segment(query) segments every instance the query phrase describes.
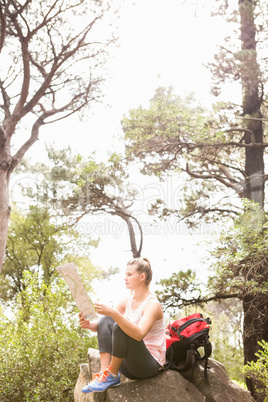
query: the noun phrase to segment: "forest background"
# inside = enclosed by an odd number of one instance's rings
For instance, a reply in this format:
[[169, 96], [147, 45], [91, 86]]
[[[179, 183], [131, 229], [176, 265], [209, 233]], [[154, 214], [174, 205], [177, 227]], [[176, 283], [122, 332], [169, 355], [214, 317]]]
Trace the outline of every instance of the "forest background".
[[[255, 217], [260, 215], [257, 209], [241, 203], [239, 198], [253, 199], [263, 207], [265, 202], [239, 194], [237, 178], [233, 176], [225, 192], [220, 187], [207, 186], [203, 195], [195, 180], [188, 182], [185, 178], [189, 171], [190, 159], [184, 168], [166, 163], [174, 158], [174, 135], [170, 129], [170, 143], [163, 141], [165, 153], [158, 147], [160, 112], [164, 107], [170, 113], [165, 118], [187, 121], [189, 131], [199, 145], [195, 147], [189, 142], [187, 152], [202, 159], [197, 150], [207, 139], [201, 129], [210, 125], [212, 140], [223, 140], [223, 130], [236, 127], [240, 136], [230, 138], [234, 144], [243, 144], [240, 128], [245, 135], [248, 129], [240, 119], [248, 115], [238, 108], [244, 100], [241, 91], [241, 74], [233, 79], [228, 69], [238, 65], [225, 65], [220, 58], [225, 47], [221, 43], [236, 45], [232, 43], [233, 20], [224, 20], [224, 5], [217, 10], [218, 16], [210, 17], [211, 9], [200, 2], [170, 2], [163, 12], [163, 2], [145, 1], [141, 3], [122, 4], [117, 21], [120, 47], [110, 50], [105, 69], [101, 66], [101, 74], [108, 79], [101, 86], [104, 97], [101, 103], [93, 103], [80, 121], [76, 115], [41, 128], [38, 142], [27, 151], [26, 157], [11, 177], [10, 188], [13, 211], [11, 216], [9, 240], [1, 287], [4, 310], [10, 314], [10, 301], [18, 294], [16, 309], [20, 313], [8, 330], [15, 324], [18, 349], [14, 359], [20, 355], [21, 369], [25, 371], [25, 364], [29, 358], [25, 352], [26, 343], [33, 340], [22, 340], [31, 316], [36, 325], [31, 325], [30, 337], [44, 337], [39, 324], [44, 319], [44, 328], [58, 310], [65, 305], [64, 298], [54, 296], [55, 289], [62, 284], [52, 282], [54, 268], [64, 260], [74, 259], [81, 270], [93, 298], [114, 303], [122, 294], [118, 287], [122, 288], [125, 264], [139, 249], [140, 234], [143, 234], [142, 255], [148, 256], [153, 265], [155, 281], [175, 275], [172, 282], [161, 281], [166, 289], [180, 289], [181, 294], [161, 292], [169, 316], [174, 310], [183, 314], [192, 310], [178, 310], [195, 299], [200, 302], [200, 295], [206, 299], [212, 296], [205, 289], [211, 266], [217, 268], [216, 260], [228, 258], [228, 245], [236, 240], [231, 230], [234, 215], [253, 210]], [[235, 355], [239, 363], [233, 376], [237, 380], [243, 378], [238, 372], [243, 366], [241, 324], [243, 317], [240, 293], [229, 289], [224, 296], [216, 293], [214, 300], [225, 298], [224, 304], [203, 308], [216, 316], [221, 312], [222, 326], [214, 340], [219, 359], [227, 363]], [[34, 395], [37, 401], [43, 398], [70, 398], [73, 385], [67, 378], [75, 378], [77, 360], [82, 359], [88, 345], [96, 341], [79, 331], [67, 303], [70, 321], [68, 338], [78, 343], [75, 333], [79, 334], [79, 353], [75, 357], [70, 353], [72, 373], [57, 373], [62, 378], [52, 379], [46, 373], [37, 388], [25, 381], [18, 395], [19, 400]], [[212, 106], [211, 87], [211, 72], [202, 64], [211, 62], [215, 52], [223, 69], [222, 76], [229, 79], [221, 93], [214, 82], [214, 93], [219, 101], [217, 107]], [[39, 232], [32, 229], [42, 227], [47, 229], [50, 248], [43, 260], [37, 263], [30, 254]], [[14, 139], [13, 152], [28, 138], [27, 122], [22, 124]], [[106, 187], [110, 190], [110, 200], [101, 204], [93, 196], [93, 190]], [[47, 349], [61, 354], [66, 346], [56, 333]], [[229, 239], [221, 240], [220, 244], [227, 243], [225, 251], [217, 249], [217, 241], [221, 227], [230, 229]], [[221, 330], [229, 321], [236, 330], [234, 338], [228, 343], [228, 334], [221, 338]], [[37, 366], [45, 359], [40, 345], [36, 350], [28, 351]], [[267, 6], [261, 2], [256, 2], [257, 15], [267, 24]], [[26, 267], [13, 276], [10, 262], [14, 263], [14, 257], [23, 261]], [[261, 100], [262, 112], [255, 118], [265, 122], [265, 91], [256, 95]], [[259, 60], [266, 60], [265, 34], [260, 43]], [[87, 209], [81, 195], [86, 188], [91, 207]], [[40, 291], [46, 301], [45, 309], [32, 301], [40, 299]], [[232, 11], [237, 10], [237, 1], [225, 2]], [[145, 139], [154, 127], [153, 146]], [[265, 74], [258, 77], [257, 87], [265, 84]], [[195, 166], [191, 179], [199, 179], [200, 173]], [[50, 396], [45, 394], [46, 380], [51, 383]], [[202, 209], [193, 210], [206, 199], [211, 211], [202, 204]], [[11, 391], [15, 375], [4, 395], [6, 399]], [[54, 206], [40, 212], [40, 207], [52, 202]], [[3, 366], [11, 370], [13, 360], [7, 360]], [[176, 125], [176, 140], [184, 127]], [[152, 112], [158, 122], [157, 128], [153, 125], [151, 118]], [[266, 25], [258, 23], [259, 32], [265, 32]], [[85, 187], [86, 177], [92, 178], [91, 186]], [[38, 279], [30, 277], [28, 272], [38, 272]], [[111, 207], [111, 194], [119, 203]], [[55, 201], [66, 201], [59, 210]], [[8, 284], [11, 277], [17, 284], [11, 288]], [[220, 323], [217, 319], [213, 326], [215, 334]], [[141, 167], [150, 176], [142, 176], [139, 171]], [[63, 322], [55, 318], [58, 328], [62, 328]], [[252, 217], [248, 217], [254, 228], [258, 228]], [[195, 215], [201, 215], [206, 219], [199, 222]], [[28, 240], [31, 245], [28, 252], [24, 251]], [[169, 104], [177, 106], [175, 112], [169, 109]], [[236, 302], [228, 305], [228, 300], [234, 297]], [[183, 137], [178, 147], [186, 146]], [[229, 164], [231, 151], [225, 154]], [[265, 225], [262, 220], [262, 232], [266, 234]], [[225, 207], [218, 208], [223, 198]], [[245, 249], [248, 241], [244, 230]], [[255, 383], [249, 387], [254, 394]], [[125, 148], [128, 159], [123, 159]], [[242, 172], [243, 156], [239, 166]], [[214, 216], [219, 211], [220, 220]], [[19, 249], [14, 253], [14, 243]], [[119, 273], [111, 275], [119, 267]], [[213, 116], [217, 122], [210, 123]], [[3, 340], [7, 333], [3, 330]], [[40, 285], [43, 276], [46, 280]]]

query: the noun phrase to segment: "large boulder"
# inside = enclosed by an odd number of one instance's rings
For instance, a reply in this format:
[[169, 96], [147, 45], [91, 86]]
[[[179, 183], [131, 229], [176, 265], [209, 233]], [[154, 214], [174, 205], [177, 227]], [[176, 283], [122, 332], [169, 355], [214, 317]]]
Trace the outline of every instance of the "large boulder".
[[159, 374], [152, 378], [142, 380], [138, 380], [122, 384], [118, 387], [108, 389], [106, 392], [106, 397], [105, 402], [125, 401], [126, 402], [138, 402], [143, 401], [149, 402], [153, 401], [162, 402], [172, 402], [176, 401], [191, 402], [201, 402], [206, 401], [205, 397], [198, 390], [195, 386], [187, 381], [177, 372], [169, 370], [170, 371], [161, 371]]
[[208, 379], [205, 381], [204, 374], [204, 368], [202, 363], [196, 364], [192, 377], [190, 372], [182, 373], [184, 378], [190, 380], [195, 387], [205, 396], [207, 402], [245, 402], [254, 401], [249, 392], [243, 388], [242, 388], [237, 385], [232, 381], [230, 379], [224, 365], [213, 359], [209, 359]]
[[106, 392], [89, 394], [83, 394], [80, 389], [89, 382], [93, 373], [100, 371], [100, 365], [98, 352], [94, 349], [89, 349], [88, 354], [88, 363], [80, 366], [80, 374], [75, 389], [74, 396], [75, 402], [85, 402], [89, 401], [108, 402], [137, 402], [141, 401], [148, 402], [156, 400], [158, 402], [203, 402], [252, 402], [254, 401], [249, 392], [233, 383], [230, 379], [224, 366], [213, 359], [209, 359], [208, 379], [204, 379], [204, 371], [202, 363], [196, 365], [193, 376], [188, 372], [181, 374], [175, 371], [170, 370], [166, 371], [161, 371], [154, 377], [148, 379], [132, 381], [127, 379], [122, 376], [122, 383], [119, 387], [109, 388]]
[[81, 390], [86, 384], [90, 382], [91, 377], [90, 376], [89, 369], [89, 365], [85, 363], [80, 365], [80, 372], [74, 391], [74, 400], [77, 402], [84, 402], [91, 401], [93, 400], [91, 396], [87, 394], [82, 393]]

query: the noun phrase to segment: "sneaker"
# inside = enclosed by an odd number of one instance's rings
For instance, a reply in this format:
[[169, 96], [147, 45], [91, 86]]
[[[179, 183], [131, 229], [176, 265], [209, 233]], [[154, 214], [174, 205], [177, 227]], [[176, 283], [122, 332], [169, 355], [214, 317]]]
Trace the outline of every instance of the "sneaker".
[[97, 379], [101, 377], [102, 373], [102, 371], [98, 372], [100, 373], [93, 373], [92, 377], [92, 381]]
[[112, 387], [120, 385], [120, 374], [118, 373], [117, 377], [114, 377], [107, 367], [107, 369], [102, 373], [102, 375], [97, 378], [93, 381], [92, 381], [85, 387], [82, 390], [82, 392], [86, 392], [84, 391], [83, 391], [86, 387], [87, 391], [87, 393], [92, 392], [102, 392], [109, 388], [110, 387]]
[[102, 373], [103, 372], [98, 372], [100, 373], [94, 373], [92, 376], [92, 380], [89, 384], [84, 387], [83, 387], [81, 391], [84, 393], [90, 393], [94, 392], [89, 388], [89, 386], [91, 383], [92, 382], [95, 380], [96, 380], [101, 377]]

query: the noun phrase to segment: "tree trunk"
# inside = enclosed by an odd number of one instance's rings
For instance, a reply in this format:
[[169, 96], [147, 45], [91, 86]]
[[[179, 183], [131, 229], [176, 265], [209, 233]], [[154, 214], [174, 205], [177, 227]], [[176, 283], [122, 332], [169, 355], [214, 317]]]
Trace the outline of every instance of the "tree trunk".
[[[260, 348], [258, 342], [262, 340], [268, 341], [268, 299], [266, 295], [261, 295], [257, 297], [251, 296], [245, 297], [243, 301], [244, 321], [243, 335], [244, 341], [243, 340], [244, 348], [244, 362], [245, 364], [250, 361], [256, 361], [256, 354]], [[247, 387], [256, 401], [260, 402], [264, 401], [265, 396], [260, 395], [256, 390], [256, 386], [259, 390], [263, 388], [263, 384], [257, 383], [255, 379], [246, 378]]]
[[128, 228], [129, 236], [133, 258], [138, 258], [141, 256], [140, 251], [141, 250], [137, 248], [135, 232], [133, 226], [129, 217], [126, 217], [126, 221]]
[[[245, 187], [245, 191], [244, 193], [245, 197], [261, 205], [262, 209], [264, 206], [264, 152], [262, 147], [258, 147], [254, 148], [247, 148], [245, 154], [245, 170], [246, 176]], [[249, 120], [247, 125], [247, 129], [251, 130], [254, 136], [256, 143], [261, 143], [263, 138], [263, 126], [261, 120]], [[246, 144], [252, 142], [248, 134], [245, 139]], [[260, 112], [256, 112], [255, 115], [261, 117]]]
[[0, 274], [5, 257], [6, 246], [8, 231], [9, 218], [10, 214], [9, 197], [9, 185], [10, 175], [12, 164], [12, 158], [10, 154], [10, 139], [11, 137], [7, 135], [7, 132], [4, 127], [0, 125]]
[[[244, 136], [246, 144], [263, 142], [263, 129], [261, 109], [262, 97], [261, 98], [260, 69], [257, 60], [256, 42], [255, 38], [256, 32], [254, 17], [254, 6], [251, 0], [239, 0], [239, 7], [241, 23], [240, 29], [241, 33], [241, 52], [239, 57], [240, 61], [241, 71], [242, 96], [243, 110], [243, 116], [247, 117], [246, 129], [251, 131], [251, 136], [248, 131]], [[259, 147], [246, 149], [245, 160], [245, 171], [246, 175], [245, 186], [245, 197], [259, 204], [263, 207], [264, 203], [264, 167], [263, 148]]]
[[[131, 248], [133, 258], [139, 258], [141, 255], [142, 246], [143, 242], [143, 234], [141, 226], [136, 218], [135, 219], [132, 215], [128, 214], [127, 210], [125, 207], [122, 199], [119, 199], [120, 206], [121, 210], [117, 215], [121, 217], [126, 222], [128, 229], [129, 237]], [[140, 233], [140, 243], [139, 248], [137, 247], [136, 236], [135, 232], [131, 219], [133, 219], [136, 223], [139, 229]]]
[[[251, 135], [247, 132], [244, 137], [247, 144], [263, 142], [263, 127], [261, 109], [262, 97], [260, 89], [260, 69], [257, 60], [256, 42], [255, 38], [256, 30], [254, 18], [254, 5], [251, 0], [239, 0], [241, 40], [241, 76], [243, 103], [243, 114], [247, 119], [246, 128], [251, 131]], [[268, 341], [268, 304], [267, 295], [260, 294], [259, 296], [251, 295], [247, 295], [243, 301], [244, 321], [243, 325], [244, 339], [244, 363], [257, 360], [256, 354], [260, 347], [258, 342], [262, 340]], [[264, 156], [262, 147], [247, 148], [245, 154], [245, 171], [246, 175], [245, 186], [245, 197], [259, 204], [263, 209], [264, 203]], [[260, 384], [257, 384], [256, 380], [246, 378], [247, 386], [256, 401], [263, 401], [263, 398], [256, 392], [256, 387], [261, 388]], [[263, 279], [266, 273], [263, 270]]]
[[2, 163], [0, 167], [0, 271], [1, 273], [1, 268], [4, 262], [5, 255], [6, 245], [8, 230], [8, 226], [10, 213], [9, 198], [9, 180], [7, 172], [5, 168]]

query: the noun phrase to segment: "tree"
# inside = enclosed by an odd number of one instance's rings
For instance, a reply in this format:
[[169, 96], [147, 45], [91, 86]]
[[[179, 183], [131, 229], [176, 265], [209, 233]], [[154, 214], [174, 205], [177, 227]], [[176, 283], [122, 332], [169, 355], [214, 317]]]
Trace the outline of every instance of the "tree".
[[261, 348], [260, 349], [259, 353], [257, 353], [257, 361], [255, 362], [251, 362], [247, 365], [244, 368], [244, 372], [250, 379], [250, 377], [254, 377], [256, 382], [260, 384], [261, 385], [257, 388], [259, 393], [261, 393], [262, 397], [267, 399], [268, 389], [268, 343], [264, 341], [263, 341], [259, 343]]
[[[61, 280], [50, 286], [46, 286], [43, 281], [40, 287], [40, 281], [37, 276], [25, 271], [23, 281], [27, 284], [26, 288], [17, 295], [11, 314], [7, 317], [0, 308], [0, 387], [1, 401], [10, 401], [19, 402], [28, 400], [35, 401], [72, 401], [74, 387], [78, 376], [79, 366], [83, 360], [88, 347], [97, 347], [97, 338], [90, 336], [89, 332], [81, 329], [78, 324], [77, 313], [74, 317], [74, 311], [66, 308], [66, 285]], [[28, 318], [26, 322], [25, 318], [26, 314]]]
[[73, 262], [77, 264], [88, 291], [92, 291], [90, 284], [94, 278], [101, 278], [103, 274], [101, 269], [93, 266], [89, 258], [89, 251], [90, 247], [96, 246], [97, 242], [90, 239], [86, 239], [78, 232], [73, 228], [68, 227], [64, 222], [57, 222], [46, 207], [40, 207], [36, 206], [30, 206], [27, 213], [23, 213], [14, 207], [11, 216], [9, 234], [7, 242], [6, 257], [4, 264], [0, 281], [1, 297], [2, 301], [8, 302], [13, 301], [18, 294], [26, 289], [26, 283], [23, 278], [26, 272], [38, 275], [40, 281], [47, 286], [51, 285], [58, 275], [56, 267], [65, 263]]
[[241, 369], [243, 365], [243, 343], [242, 324], [243, 318], [242, 303], [237, 299], [232, 299], [221, 301], [220, 303], [216, 301], [207, 303], [204, 308], [204, 316], [208, 315], [212, 320], [210, 336], [211, 334], [212, 350], [213, 358], [222, 363], [225, 367], [231, 379], [243, 384], [245, 384], [245, 379]]
[[[266, 80], [265, 57], [263, 50], [268, 29], [265, 13], [266, 2], [243, 0], [232, 10], [228, 20], [240, 27], [240, 37], [233, 36], [225, 40], [228, 46], [220, 46], [220, 51], [215, 56], [215, 61], [210, 66], [214, 80], [213, 95], [219, 95], [222, 85], [227, 81], [241, 83], [242, 102], [241, 107], [232, 103], [219, 102], [212, 111], [204, 111], [193, 98], [182, 99], [174, 95], [170, 89], [158, 88], [147, 110], [142, 108], [131, 110], [122, 122], [129, 157], [136, 156], [143, 162], [143, 172], [162, 176], [165, 172], [174, 170], [186, 173], [191, 182], [199, 183], [198, 191], [190, 191], [188, 185], [186, 208], [181, 214], [189, 218], [197, 214], [203, 217], [216, 212], [223, 213], [237, 213], [232, 204], [217, 198], [214, 206], [212, 202], [211, 191], [225, 195], [229, 198], [235, 194], [242, 198], [248, 198], [264, 206], [264, 186], [267, 176], [264, 172], [264, 150], [268, 145], [265, 141], [264, 133], [266, 118], [262, 115], [266, 111], [265, 86]], [[224, 2], [219, 9], [217, 1], [217, 10], [225, 15], [230, 6], [230, 2]], [[258, 42], [255, 38], [258, 26]], [[215, 206], [220, 202], [219, 207]]]
[[[25, 0], [21, 3], [15, 0], [2, 0], [0, 11], [0, 44], [2, 75], [0, 79], [1, 106], [0, 129], [0, 271], [3, 264], [8, 228], [10, 210], [9, 201], [9, 186], [10, 176], [25, 154], [38, 139], [40, 128], [65, 118], [84, 109], [99, 98], [99, 88], [103, 79], [99, 76], [100, 68], [103, 63], [107, 46], [116, 40], [111, 35], [108, 39], [98, 31], [99, 23], [108, 12], [110, 6], [104, 1], [88, 1], [84, 0], [72, 1], [51, 0], [43, 2], [35, 0]], [[17, 150], [13, 151], [13, 142], [15, 134], [22, 136], [22, 124], [28, 137]]]
[[219, 303], [215, 297], [208, 293], [205, 283], [200, 283], [200, 280], [193, 271], [187, 270], [172, 274], [171, 278], [165, 279], [161, 279], [158, 283], [160, 289], [156, 291], [157, 296], [163, 308], [174, 320], [198, 312], [200, 312], [204, 317], [209, 316], [212, 322], [210, 336], [212, 347], [213, 358], [223, 363], [232, 379], [243, 383], [244, 378], [241, 369], [243, 362], [242, 331], [242, 304], [238, 299], [233, 297], [230, 299], [227, 297]]
[[[173, 94], [172, 89], [158, 88], [147, 109], [138, 108], [130, 111], [128, 116], [123, 119], [122, 124], [125, 135], [127, 154], [130, 159], [139, 158], [142, 165], [142, 173], [150, 175], [154, 174], [163, 179], [167, 173], [180, 174], [181, 181], [185, 183], [184, 189], [180, 194], [176, 209], [172, 209], [164, 204], [162, 200], [158, 200], [151, 206], [151, 213], [157, 213], [164, 217], [174, 214], [181, 219], [185, 219], [191, 227], [201, 221], [196, 218], [215, 219], [224, 217], [237, 216], [242, 210], [242, 204], [240, 200], [247, 197], [248, 187], [244, 185], [246, 175], [244, 150], [255, 146], [241, 143], [241, 131], [237, 129], [240, 135], [234, 134], [234, 129], [224, 129], [228, 124], [233, 125], [237, 124], [235, 116], [229, 121], [230, 110], [225, 116], [225, 109], [217, 116], [216, 112], [223, 104], [216, 105], [212, 111], [203, 109], [191, 95], [184, 99]], [[263, 148], [268, 145], [264, 143], [256, 144], [256, 148]]]
[[[157, 91], [148, 110], [138, 109], [130, 111], [130, 115], [123, 120], [123, 124], [129, 155], [134, 155], [142, 161], [144, 171], [161, 175], [169, 170], [184, 173], [184, 177], [188, 177], [188, 183], [185, 190], [184, 206], [179, 215], [188, 218], [188, 223], [193, 224], [193, 216], [208, 217], [218, 212], [221, 218], [230, 214], [238, 214], [243, 205], [239, 199], [247, 198], [264, 207], [265, 185], [267, 178], [264, 169], [264, 152], [267, 146], [264, 135], [266, 118], [262, 116], [266, 112], [265, 95], [266, 72], [263, 51], [267, 37], [267, 2], [261, 1], [239, 0], [228, 17], [230, 22], [235, 23], [239, 34], [226, 40], [227, 45], [220, 50], [211, 66], [212, 71], [217, 81], [214, 87], [214, 94], [218, 95], [222, 84], [228, 81], [240, 83], [242, 97], [241, 106], [230, 103], [224, 105], [220, 102], [213, 113], [217, 112], [216, 118], [210, 113], [202, 114], [200, 110], [195, 111], [193, 107], [183, 107], [180, 99], [161, 89]], [[256, 298], [251, 294], [243, 295], [244, 325], [244, 353], [245, 363], [255, 359], [259, 346], [258, 340], [267, 340], [267, 334], [263, 326], [258, 326], [254, 319], [254, 314], [267, 305], [266, 295]], [[218, 1], [217, 5], [219, 12], [226, 16], [231, 3]], [[247, 385], [253, 396], [255, 396], [255, 382], [247, 379]], [[261, 265], [258, 275], [266, 276], [266, 265]], [[162, 212], [162, 216], [167, 216], [171, 212], [165, 207]], [[151, 208], [158, 211], [161, 199]], [[262, 322], [267, 323], [267, 311], [265, 307], [265, 316]], [[252, 331], [252, 323], [257, 326]], [[199, 186], [194, 189], [194, 182]], [[247, 275], [245, 270], [242, 275]]]
[[[212, 341], [216, 343], [214, 356], [226, 365], [229, 373], [234, 375], [236, 379], [239, 379], [237, 368], [230, 366], [230, 351], [240, 362], [241, 340], [238, 332], [239, 328], [243, 328], [243, 346], [248, 338], [255, 338], [260, 346], [268, 336], [268, 297], [267, 240], [268, 232], [267, 215], [263, 214], [258, 204], [247, 201], [245, 205], [245, 212], [238, 217], [228, 231], [222, 229], [222, 234], [218, 240], [218, 245], [211, 250], [210, 267], [216, 273], [210, 277], [207, 286], [199, 281], [192, 271], [174, 273], [170, 279], [163, 279], [158, 283], [164, 288], [157, 292], [158, 298], [165, 308], [173, 313], [181, 309], [188, 310], [190, 305], [195, 308], [204, 308], [212, 319]], [[262, 378], [261, 371], [266, 369], [253, 364], [253, 358], [248, 365], [247, 371], [248, 375], [247, 381], [254, 385], [254, 397], [256, 401], [262, 401], [266, 390], [265, 373]], [[244, 303], [251, 299], [251, 306], [252, 319], [251, 323], [245, 320]], [[228, 326], [224, 330], [221, 321], [228, 317]], [[233, 337], [229, 333], [228, 340], [224, 337], [229, 328], [233, 329]], [[222, 335], [217, 331], [221, 326]], [[260, 356], [257, 348], [256, 356]], [[221, 316], [223, 312], [227, 317]], [[249, 367], [254, 367], [253, 372]], [[235, 314], [238, 318], [235, 322]]]
[[[94, 214], [106, 214], [118, 217], [126, 223], [128, 230], [131, 249], [133, 258], [140, 257], [143, 244], [143, 235], [142, 228], [138, 220], [131, 211], [137, 192], [129, 181], [128, 167], [122, 155], [113, 153], [105, 163], [101, 162], [97, 163], [93, 156], [86, 158], [73, 154], [70, 148], [58, 151], [48, 147], [49, 164], [38, 163], [33, 166], [29, 166], [26, 161], [23, 168], [27, 171], [38, 175], [38, 180], [33, 180], [32, 186], [26, 185], [24, 189], [24, 194], [29, 196], [36, 201], [42, 204], [50, 205], [53, 209], [57, 208], [57, 215], [61, 212], [63, 216], [77, 226], [83, 217]], [[138, 229], [139, 239], [139, 244], [137, 240], [136, 229]]]
[[[262, 110], [265, 99], [264, 85], [265, 87], [265, 61], [261, 59], [262, 52], [262, 47], [264, 46], [262, 32], [264, 28], [264, 35], [267, 35], [267, 16], [261, 14], [265, 9], [267, 13], [267, 3], [263, 1], [255, 2], [251, 0], [239, 0], [238, 7], [238, 14], [240, 21], [240, 36], [241, 50], [234, 54], [233, 62], [229, 67], [229, 73], [234, 61], [237, 65], [238, 78], [240, 79], [242, 90], [242, 115], [245, 119], [244, 136], [242, 139], [246, 145], [245, 150], [245, 178], [244, 185], [246, 198], [257, 203], [263, 208], [264, 206], [264, 185], [267, 178], [264, 171], [264, 150], [267, 145], [264, 140], [264, 123]], [[262, 340], [268, 341], [268, 334], [266, 329], [268, 325], [268, 303], [266, 294], [259, 293], [257, 297], [250, 292], [242, 298], [243, 302], [244, 320], [244, 363], [256, 360], [256, 354], [259, 348], [259, 342]], [[255, 277], [251, 274], [251, 266], [247, 270], [243, 272], [245, 278], [257, 280], [262, 277], [265, 282], [267, 269], [266, 264], [258, 264], [259, 271]], [[247, 378], [247, 386], [253, 396], [258, 396], [256, 389], [256, 384], [253, 378]], [[256, 321], [256, 313], [261, 312], [262, 317], [261, 324]], [[258, 20], [260, 16], [264, 17], [263, 22], [265, 26], [260, 26]], [[224, 60], [228, 60], [226, 50], [223, 54]], [[258, 25], [258, 42], [256, 39], [257, 25]], [[226, 75], [222, 73], [224, 83]], [[222, 66], [218, 70], [223, 72]]]
[[[213, 252], [215, 259], [213, 264], [216, 269], [216, 275], [210, 278], [209, 288], [217, 298], [222, 294], [235, 297], [242, 301], [244, 318], [243, 327], [244, 364], [257, 360], [257, 355], [252, 356], [252, 352], [258, 353], [260, 342], [264, 341], [267, 342], [268, 336], [268, 281], [267, 258], [267, 235], [268, 237], [267, 215], [262, 212], [258, 204], [253, 204], [248, 201], [245, 205], [246, 211], [235, 222], [234, 227], [227, 232], [223, 233], [219, 241], [219, 245]], [[258, 390], [260, 387], [254, 376], [247, 378], [247, 383], [249, 388], [257, 401], [264, 400]]]
[[[264, 203], [264, 184], [267, 178], [264, 172], [264, 150], [267, 145], [263, 143], [264, 135], [264, 130], [263, 107], [265, 100], [265, 94], [264, 90], [266, 81], [265, 66], [265, 60], [262, 53], [265, 43], [267, 32], [267, 6], [266, 2], [260, 0], [256, 2], [251, 0], [238, 0], [238, 10], [233, 10], [231, 20], [240, 25], [239, 47], [230, 53], [230, 49], [222, 46], [219, 53], [215, 57], [215, 63], [211, 63], [211, 70], [216, 80], [216, 93], [217, 95], [221, 85], [225, 83], [228, 79], [240, 81], [242, 90], [242, 109], [241, 114], [244, 119], [244, 124], [237, 127], [230, 127], [231, 133], [236, 131], [244, 133], [240, 141], [245, 143], [245, 178], [243, 182], [244, 192], [244, 197], [258, 203], [263, 207]], [[225, 14], [230, 6], [225, 1], [225, 7], [221, 10]], [[231, 38], [226, 42], [230, 44]]]
[[177, 273], [173, 273], [171, 277], [167, 279], [161, 279], [157, 284], [161, 286], [161, 290], [157, 290], [156, 293], [161, 304], [165, 310], [169, 311], [171, 315], [175, 315], [178, 309], [185, 308], [194, 304], [199, 304], [203, 300], [200, 282], [196, 275], [192, 270], [188, 269], [186, 272], [180, 271]]

